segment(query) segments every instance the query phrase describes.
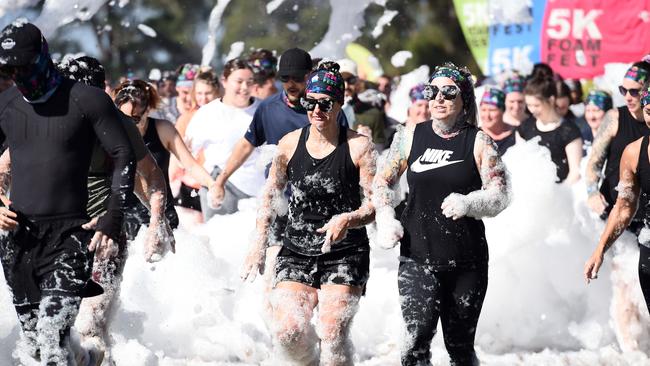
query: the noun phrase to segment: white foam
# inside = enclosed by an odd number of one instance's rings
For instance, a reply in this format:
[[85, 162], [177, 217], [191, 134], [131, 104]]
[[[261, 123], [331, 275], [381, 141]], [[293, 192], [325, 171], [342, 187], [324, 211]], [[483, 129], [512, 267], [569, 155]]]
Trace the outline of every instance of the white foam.
[[377, 23], [371, 33], [372, 37], [376, 39], [382, 34], [385, 26], [390, 24], [391, 20], [400, 12], [393, 10], [385, 9], [383, 15], [378, 19]]
[[137, 27], [142, 33], [149, 37], [153, 38], [157, 37], [157, 33], [154, 29], [149, 26], [145, 24], [138, 24]]
[[391, 64], [396, 67], [402, 67], [406, 64], [407, 60], [413, 57], [413, 56], [412, 52], [403, 50], [395, 53], [391, 58]]

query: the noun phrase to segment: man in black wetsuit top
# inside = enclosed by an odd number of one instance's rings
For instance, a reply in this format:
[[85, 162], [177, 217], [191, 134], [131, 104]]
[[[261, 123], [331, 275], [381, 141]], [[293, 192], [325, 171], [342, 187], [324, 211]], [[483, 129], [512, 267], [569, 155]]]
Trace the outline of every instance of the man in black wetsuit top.
[[[39, 29], [30, 23], [15, 21], [0, 32], [0, 68], [12, 78], [17, 85], [0, 95], [0, 142], [8, 144], [12, 155], [12, 178], [11, 207], [0, 209], [0, 229], [7, 230], [0, 241], [0, 255], [6, 280], [13, 293], [13, 299], [22, 330], [20, 351], [14, 354], [19, 357], [27, 356], [39, 360], [42, 365], [74, 365], [68, 346], [69, 331], [76, 317], [82, 297], [88, 293], [94, 255], [100, 258], [116, 254], [115, 242], [119, 238], [126, 195], [133, 190], [135, 167], [134, 154], [116, 108], [104, 91], [62, 77], [52, 63], [46, 41]], [[87, 178], [95, 137], [99, 140], [113, 161], [111, 195], [108, 201], [106, 214], [99, 219], [94, 233], [81, 228], [87, 221]]]

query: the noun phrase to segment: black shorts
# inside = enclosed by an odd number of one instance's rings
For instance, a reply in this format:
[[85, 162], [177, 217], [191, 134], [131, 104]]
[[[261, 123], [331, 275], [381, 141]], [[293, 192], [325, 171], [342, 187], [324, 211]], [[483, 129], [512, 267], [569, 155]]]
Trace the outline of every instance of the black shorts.
[[316, 256], [307, 256], [294, 252], [283, 246], [277, 257], [275, 269], [275, 284], [284, 281], [289, 281], [301, 283], [314, 288], [319, 288], [323, 285], [333, 284], [365, 288], [369, 275], [369, 251], [347, 250], [337, 251]]
[[181, 183], [178, 195], [175, 198], [174, 205], [194, 210], [201, 211], [201, 205], [199, 193], [199, 190], [188, 186], [183, 183]]
[[21, 225], [15, 230], [0, 238], [0, 255], [6, 280], [13, 293], [13, 300], [15, 305], [38, 304], [43, 296], [55, 294], [65, 294], [73, 296], [86, 296], [89, 285], [97, 286], [90, 281], [91, 277], [94, 253], [89, 252], [87, 248], [94, 232], [82, 229], [81, 225], [87, 222], [87, 219], [54, 219], [26, 223]]

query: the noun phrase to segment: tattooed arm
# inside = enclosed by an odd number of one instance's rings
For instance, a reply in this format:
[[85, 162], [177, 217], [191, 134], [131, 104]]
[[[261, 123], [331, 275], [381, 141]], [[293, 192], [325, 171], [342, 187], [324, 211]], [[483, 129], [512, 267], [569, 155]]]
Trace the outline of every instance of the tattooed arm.
[[492, 139], [486, 134], [479, 130], [474, 147], [474, 155], [481, 178], [482, 182], [482, 189], [471, 192], [466, 195], [453, 193], [446, 197], [441, 206], [443, 214], [447, 217], [451, 217], [455, 220], [465, 216], [479, 219], [483, 217], [492, 217], [497, 215], [507, 207], [511, 200], [510, 184], [507, 170], [500, 157]]
[[618, 130], [618, 110], [614, 108], [607, 112], [600, 127], [594, 139], [590, 156], [587, 165], [585, 179], [587, 187], [588, 196], [588, 204], [591, 209], [599, 215], [605, 210], [607, 204], [604, 198], [598, 189], [598, 184], [602, 175], [602, 171], [610, 145]]
[[598, 245], [586, 263], [584, 269], [584, 275], [587, 282], [592, 279], [596, 279], [599, 270], [602, 263], [604, 254], [629, 225], [637, 209], [640, 192], [640, 185], [637, 173], [637, 167], [642, 138], [626, 146], [621, 159], [619, 184], [617, 188], [619, 192], [616, 202], [609, 215], [605, 229], [600, 238]]
[[0, 230], [12, 230], [18, 226], [17, 217], [16, 213], [8, 209], [8, 207], [11, 203], [6, 196], [11, 182], [11, 165], [9, 149], [6, 149], [0, 158], [0, 199], [5, 207], [0, 207]]
[[288, 134], [280, 140], [276, 153], [271, 166], [267, 180], [260, 198], [260, 204], [257, 215], [256, 224], [256, 233], [243, 266], [241, 276], [241, 280], [248, 280], [252, 282], [258, 273], [263, 275], [264, 269], [265, 257], [268, 244], [269, 232], [272, 221], [276, 216], [285, 214], [286, 208], [284, 204], [284, 191], [288, 181], [287, 172], [287, 166], [296, 149], [301, 130], [299, 129]]
[[415, 126], [398, 128], [385, 161], [381, 164], [373, 181], [373, 191], [372, 202], [376, 210], [377, 233], [376, 242], [380, 247], [388, 249], [394, 247], [403, 235], [403, 229], [400, 223], [395, 217], [394, 206], [398, 204], [395, 197], [396, 195], [394, 189], [400, 177], [407, 168], [407, 163], [413, 139], [413, 135]]
[[360, 179], [359, 183], [363, 191], [363, 199], [360, 207], [354, 211], [334, 216], [327, 224], [317, 230], [319, 233], [325, 233], [325, 242], [321, 251], [325, 253], [331, 251], [331, 244], [338, 242], [344, 238], [348, 229], [353, 228], [361, 227], [373, 221], [375, 212], [374, 207], [371, 201], [372, 193], [372, 184], [376, 171], [376, 162], [377, 154], [370, 139], [355, 132], [349, 131], [348, 138], [352, 159], [359, 168]]

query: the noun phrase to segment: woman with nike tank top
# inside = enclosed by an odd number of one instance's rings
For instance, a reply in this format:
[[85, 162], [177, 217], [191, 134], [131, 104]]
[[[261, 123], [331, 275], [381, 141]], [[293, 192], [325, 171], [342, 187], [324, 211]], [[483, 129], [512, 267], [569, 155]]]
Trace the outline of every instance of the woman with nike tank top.
[[[282, 249], [278, 254], [275, 269], [275, 284], [271, 294], [274, 355], [273, 364], [330, 365], [352, 365], [353, 357], [349, 330], [369, 275], [369, 246], [365, 226], [373, 219], [374, 210], [369, 200], [376, 154], [370, 139], [351, 130], [339, 126], [337, 118], [344, 100], [344, 82], [337, 63], [324, 62], [307, 79], [305, 97], [300, 101], [307, 111], [310, 125], [287, 134], [280, 140], [263, 194], [257, 221], [257, 237], [245, 261], [243, 278], [254, 279], [257, 272], [262, 272], [272, 218], [281, 211], [286, 183], [290, 186], [287, 222]], [[318, 305], [318, 338], [311, 324], [312, 315]]]
[[[451, 63], [436, 68], [426, 89], [432, 120], [405, 129], [394, 139], [386, 162], [379, 170], [373, 184], [373, 202], [376, 208], [377, 232], [377, 245], [390, 249], [401, 239], [398, 285], [402, 312], [407, 332], [401, 355], [402, 365], [430, 365], [430, 345], [436, 332], [437, 322], [441, 317], [445, 343], [452, 365], [477, 365], [478, 361], [474, 349], [475, 332], [487, 286], [488, 250], [484, 226], [480, 218], [495, 216], [509, 204], [509, 186], [506, 170], [490, 137], [476, 127], [477, 111], [471, 73], [465, 68], [459, 68]], [[406, 170], [410, 192], [406, 207], [399, 221], [394, 217], [392, 188]]]
[[[596, 278], [603, 261], [604, 254], [612, 245], [628, 226], [634, 217], [642, 195], [650, 194], [650, 175], [649, 138], [647, 134], [626, 146], [620, 160], [620, 170], [618, 186], [618, 194], [616, 202], [609, 215], [605, 229], [596, 248], [591, 256], [587, 261], [584, 268], [584, 274], [587, 282]], [[650, 311], [650, 241], [648, 233], [650, 222], [650, 217], [646, 209], [643, 213], [644, 224], [639, 237], [639, 249], [638, 276], [647, 307]], [[646, 89], [639, 95], [646, 126], [650, 126], [650, 90]]]

